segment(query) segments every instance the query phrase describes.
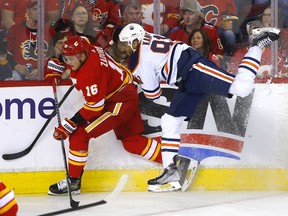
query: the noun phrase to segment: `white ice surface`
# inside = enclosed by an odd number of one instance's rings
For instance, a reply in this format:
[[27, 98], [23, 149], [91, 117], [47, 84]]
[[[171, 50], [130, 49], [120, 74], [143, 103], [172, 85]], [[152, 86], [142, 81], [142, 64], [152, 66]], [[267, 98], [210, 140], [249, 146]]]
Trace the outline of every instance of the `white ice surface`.
[[[193, 191], [191, 192], [179, 192], [156, 194], [145, 192], [122, 192], [116, 197], [105, 204], [64, 214], [63, 216], [69, 215], [76, 216], [93, 216], [97, 215], [102, 216], [149, 216], [153, 215], [162, 216], [248, 216], [288, 216], [288, 192], [205, 192]], [[27, 195], [23, 196], [15, 196], [19, 205], [19, 214], [16, 216], [32, 216], [69, 208], [69, 202], [68, 197], [64, 196], [58, 197], [54, 197], [46, 195]], [[73, 196], [73, 200], [80, 201], [80, 205], [83, 205], [104, 199], [110, 193], [81, 193], [83, 194]]]

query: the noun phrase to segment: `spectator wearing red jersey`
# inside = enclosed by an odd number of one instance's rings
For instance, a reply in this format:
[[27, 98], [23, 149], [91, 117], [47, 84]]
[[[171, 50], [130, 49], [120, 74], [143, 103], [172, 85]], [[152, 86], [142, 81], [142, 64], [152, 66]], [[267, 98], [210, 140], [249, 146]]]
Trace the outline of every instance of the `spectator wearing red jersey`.
[[169, 38], [173, 40], [175, 40], [182, 41], [189, 45], [189, 36], [194, 29], [198, 29], [201, 28], [207, 33], [212, 45], [212, 53], [215, 54], [222, 54], [224, 53], [222, 44], [218, 34], [217, 29], [213, 26], [209, 24], [205, 23], [203, 14], [201, 12], [201, 7], [199, 3], [195, 0], [187, 0], [180, 5], [180, 12], [181, 16], [183, 19], [183, 23], [182, 25], [171, 30], [170, 35], [169, 33]]
[[202, 29], [194, 29], [191, 33], [189, 37], [189, 45], [196, 49], [205, 57], [209, 59], [214, 62], [217, 66], [221, 66], [220, 65], [219, 57], [211, 53], [211, 43], [209, 38], [206, 32]]
[[[27, 21], [13, 25], [9, 30], [7, 37], [8, 47], [8, 51], [12, 54], [16, 64], [13, 71], [13, 80], [26, 80], [24, 79], [33, 80], [38, 79], [37, 60], [38, 62], [37, 31], [37, 10], [38, 6], [36, 1], [31, 0], [26, 9], [27, 17]], [[44, 52], [48, 51], [48, 42], [50, 38], [49, 32], [47, 28], [44, 33], [44, 37], [45, 39], [43, 43], [44, 45]], [[31, 66], [31, 68], [28, 67]]]
[[14, 192], [9, 190], [4, 183], [0, 180], [0, 215], [3, 216], [16, 216], [16, 215], [18, 211], [18, 205], [14, 196]]
[[126, 25], [130, 23], [136, 23], [140, 25], [144, 28], [145, 31], [152, 33], [154, 32], [153, 26], [145, 23], [143, 23], [143, 14], [142, 7], [138, 0], [131, 0], [127, 2], [124, 7], [123, 19], [124, 25]]
[[215, 1], [216, 0], [198, 0], [200, 4], [202, 7], [202, 11], [205, 17], [205, 21], [217, 27], [218, 33], [224, 48], [225, 54], [225, 55], [230, 56], [232, 55], [235, 50], [236, 42], [236, 35], [234, 32], [234, 21], [239, 19], [236, 15], [236, 9], [235, 5], [234, 0]]
[[[32, 1], [37, 2], [37, 0], [23, 0], [19, 1], [15, 0], [2, 0], [1, 6], [2, 10], [2, 18], [4, 25], [8, 30], [12, 25], [21, 23], [24, 19], [25, 21], [27, 17], [26, 9], [28, 4], [32, 3], [30, 2]], [[45, 16], [45, 23], [48, 25], [60, 18], [60, 9], [59, 0], [44, 0]]]

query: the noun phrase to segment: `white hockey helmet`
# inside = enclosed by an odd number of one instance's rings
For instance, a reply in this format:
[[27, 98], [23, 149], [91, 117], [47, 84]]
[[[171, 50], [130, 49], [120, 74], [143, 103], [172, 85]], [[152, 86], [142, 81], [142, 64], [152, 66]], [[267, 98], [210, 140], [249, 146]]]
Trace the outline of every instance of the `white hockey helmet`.
[[127, 42], [130, 47], [131, 47], [134, 52], [135, 50], [132, 45], [134, 40], [137, 39], [138, 39], [140, 43], [143, 39], [145, 34], [145, 31], [141, 25], [135, 23], [131, 23], [127, 25], [121, 30], [121, 31], [119, 35], [119, 41], [122, 42]]

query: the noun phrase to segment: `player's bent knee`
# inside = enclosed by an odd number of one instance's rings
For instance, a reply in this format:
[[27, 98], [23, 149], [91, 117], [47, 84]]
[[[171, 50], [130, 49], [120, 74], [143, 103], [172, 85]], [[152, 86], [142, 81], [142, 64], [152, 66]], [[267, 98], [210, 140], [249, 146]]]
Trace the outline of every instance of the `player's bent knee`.
[[228, 92], [236, 96], [245, 97], [249, 95], [252, 92], [254, 84], [254, 78], [255, 76], [251, 73], [241, 73], [237, 74]]

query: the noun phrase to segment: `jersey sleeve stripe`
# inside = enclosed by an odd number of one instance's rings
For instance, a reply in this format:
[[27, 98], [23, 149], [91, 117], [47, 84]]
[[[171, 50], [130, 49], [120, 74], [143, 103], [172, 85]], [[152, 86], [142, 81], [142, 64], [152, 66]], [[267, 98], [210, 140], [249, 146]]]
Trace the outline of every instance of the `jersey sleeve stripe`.
[[234, 79], [233, 75], [229, 76], [215, 69], [205, 65], [201, 63], [196, 63], [198, 64], [194, 64], [192, 67], [203, 73], [207, 73], [205, 74], [215, 77], [224, 81], [228, 83], [232, 83]]
[[122, 104], [123, 103], [117, 103], [114, 108], [113, 112], [106, 112], [90, 124], [84, 129], [88, 132], [87, 133], [91, 132], [91, 130], [92, 130], [98, 126], [104, 121], [109, 118], [109, 117], [118, 115], [120, 111]]

